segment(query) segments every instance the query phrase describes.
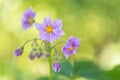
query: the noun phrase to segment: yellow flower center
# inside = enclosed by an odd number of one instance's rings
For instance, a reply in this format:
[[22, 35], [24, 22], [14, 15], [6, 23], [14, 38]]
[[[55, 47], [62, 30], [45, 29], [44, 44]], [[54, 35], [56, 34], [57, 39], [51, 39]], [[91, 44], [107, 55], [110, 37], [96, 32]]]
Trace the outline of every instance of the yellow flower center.
[[73, 48], [71, 47], [70, 46], [69, 51], [73, 51]]
[[31, 18], [29, 18], [29, 23], [34, 23], [34, 20]]
[[51, 33], [53, 28], [51, 27], [53, 26], [47, 26], [46, 31], [47, 33]]

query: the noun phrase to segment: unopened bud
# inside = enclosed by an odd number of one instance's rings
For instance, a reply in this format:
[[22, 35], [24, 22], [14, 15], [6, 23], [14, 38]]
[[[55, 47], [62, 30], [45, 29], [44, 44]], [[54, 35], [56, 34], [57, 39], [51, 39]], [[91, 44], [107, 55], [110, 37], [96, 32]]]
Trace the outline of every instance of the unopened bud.
[[14, 54], [17, 58], [17, 56], [21, 56], [23, 52], [23, 47], [21, 47], [19, 48], [14, 51]]

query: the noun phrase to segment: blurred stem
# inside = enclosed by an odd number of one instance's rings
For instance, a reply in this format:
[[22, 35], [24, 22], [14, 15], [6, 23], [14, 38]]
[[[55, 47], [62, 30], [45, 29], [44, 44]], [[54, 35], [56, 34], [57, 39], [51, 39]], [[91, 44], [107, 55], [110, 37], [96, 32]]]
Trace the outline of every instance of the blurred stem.
[[71, 73], [71, 80], [73, 80], [73, 73]]
[[52, 67], [51, 54], [51, 49], [50, 47], [49, 54], [50, 52], [49, 63], [50, 72], [49, 75], [49, 80], [52, 80]]
[[[71, 80], [75, 79], [73, 77], [73, 73], [71, 71]], [[72, 59], [71, 63], [72, 67], [74, 65], [74, 61]]]
[[51, 47], [51, 49], [58, 45], [58, 44], [65, 43], [67, 42], [65, 41], [61, 41], [57, 43]]
[[49, 80], [52, 80], [52, 67], [51, 56], [49, 58], [49, 62], [50, 72], [49, 76], [50, 74]]
[[31, 41], [37, 40], [41, 40], [42, 39], [33, 38], [35, 39], [31, 39], [27, 41], [23, 44], [23, 47], [28, 43]]

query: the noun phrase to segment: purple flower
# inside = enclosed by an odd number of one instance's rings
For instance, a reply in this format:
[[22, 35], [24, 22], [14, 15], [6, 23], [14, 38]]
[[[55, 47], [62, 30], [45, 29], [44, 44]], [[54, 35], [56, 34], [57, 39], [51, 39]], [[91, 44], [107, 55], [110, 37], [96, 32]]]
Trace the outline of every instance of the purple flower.
[[49, 18], [48, 16], [44, 18], [44, 22], [40, 24], [36, 24], [36, 28], [38, 29], [40, 33], [39, 38], [46, 41], [51, 42], [52, 42], [60, 38], [64, 33], [62, 30], [62, 21], [58, 19], [56, 19], [52, 24], [51, 18], [50, 20], [50, 16]]
[[60, 63], [56, 62], [54, 62], [53, 65], [53, 70], [56, 72], [60, 72], [61, 67]]
[[62, 48], [62, 52], [63, 52], [66, 59], [68, 59], [70, 55], [71, 57], [72, 54], [76, 54], [77, 53], [76, 48], [80, 46], [80, 40], [72, 36], [72, 37], [69, 38], [67, 42]]
[[33, 54], [29, 54], [29, 58], [30, 60], [34, 60], [35, 56]]
[[23, 51], [23, 47], [21, 47], [19, 48], [14, 51], [14, 55], [17, 56], [18, 56], [22, 55]]
[[36, 15], [36, 13], [32, 11], [32, 7], [29, 8], [29, 9], [24, 12], [22, 20], [22, 26], [24, 30], [28, 29], [28, 28], [32, 27], [32, 26], [35, 21], [34, 19]]
[[62, 53], [63, 52], [66, 59], [69, 59], [67, 58], [73, 54], [76, 54], [77, 53], [76, 48], [69, 44], [65, 44], [62, 49]]
[[40, 58], [42, 54], [43, 53], [36, 53], [35, 56], [36, 58]]

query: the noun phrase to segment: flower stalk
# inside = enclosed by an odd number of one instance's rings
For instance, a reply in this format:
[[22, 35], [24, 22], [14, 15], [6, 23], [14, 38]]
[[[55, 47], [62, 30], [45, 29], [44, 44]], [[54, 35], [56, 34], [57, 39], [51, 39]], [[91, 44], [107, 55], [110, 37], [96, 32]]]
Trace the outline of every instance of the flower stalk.
[[51, 47], [51, 49], [56, 47], [57, 45], [62, 43], [66, 43], [66, 41], [61, 41], [57, 43]]
[[32, 41], [41, 40], [39, 39], [36, 38], [28, 40], [23, 44], [23, 47], [28, 43]]
[[[49, 58], [49, 69], [50, 67], [49, 76], [49, 80], [52, 80], [52, 65], [51, 56]], [[51, 54], [51, 50], [48, 52]]]
[[51, 57], [52, 59], [51, 53], [52, 55], [51, 50], [53, 50], [49, 47], [51, 47], [51, 44], [49, 42], [45, 42], [46, 45], [45, 46], [47, 53], [51, 54], [50, 55], [48, 61], [49, 59], [49, 71], [50, 69], [49, 74], [49, 80], [52, 80], [52, 61]]

